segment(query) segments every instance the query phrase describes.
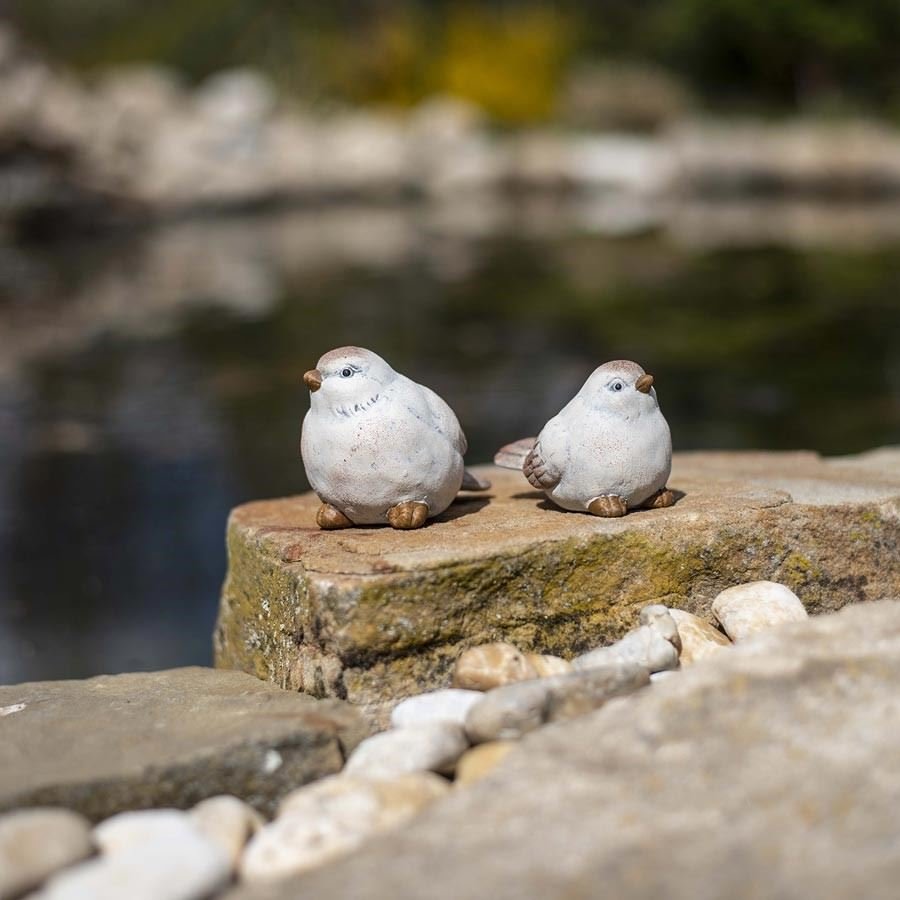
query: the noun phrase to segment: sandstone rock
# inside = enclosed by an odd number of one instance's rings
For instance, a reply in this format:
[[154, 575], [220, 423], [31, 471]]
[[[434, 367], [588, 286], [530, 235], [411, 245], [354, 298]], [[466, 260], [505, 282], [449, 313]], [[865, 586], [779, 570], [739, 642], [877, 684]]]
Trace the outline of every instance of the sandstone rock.
[[242, 673], [193, 668], [160, 672], [105, 676], [79, 681], [62, 681], [0, 686], [0, 707], [25, 704], [19, 712], [3, 719], [3, 738], [0, 742], [0, 810], [35, 804], [58, 804], [77, 810], [95, 821], [124, 810], [153, 806], [189, 807], [207, 797], [223, 793], [235, 794], [261, 810], [271, 809], [281, 794], [310, 780], [339, 770], [366, 730], [358, 713], [341, 701], [321, 701], [279, 689]]
[[0, 817], [0, 900], [9, 900], [40, 884], [56, 871], [77, 862], [90, 855], [93, 851], [89, 823], [82, 816], [65, 809], [36, 808], [20, 810]]
[[838, 900], [892, 900], [900, 874], [899, 770], [896, 764], [897, 685], [900, 680], [900, 603], [865, 604], [764, 633], [637, 695], [613, 702], [594, 714], [529, 735], [489, 779], [456, 792], [405, 829], [365, 847], [339, 865], [308, 874], [301, 882], [292, 880], [265, 892], [240, 891], [228, 900], [284, 900], [298, 896], [445, 900], [563, 898], [603, 896], [673, 900], [829, 897]]
[[229, 860], [232, 870], [236, 869], [242, 852], [248, 840], [265, 824], [265, 820], [250, 806], [236, 797], [228, 795], [219, 795], [200, 802], [189, 813], [191, 821], [198, 830], [221, 849]]
[[473, 743], [515, 739], [547, 722], [574, 718], [598, 708], [611, 698], [626, 695], [650, 682], [646, 667], [630, 663], [617, 662], [569, 674], [503, 686], [486, 693], [481, 701], [471, 709], [466, 719], [466, 732]]
[[402, 701], [391, 712], [391, 724], [394, 729], [437, 721], [448, 721], [463, 725], [468, 711], [474, 703], [481, 699], [482, 695], [480, 691], [456, 689], [446, 689], [412, 696]]
[[424, 772], [401, 776], [392, 780], [368, 780], [346, 775], [329, 777], [292, 793], [283, 800], [277, 819], [265, 827], [253, 838], [241, 862], [241, 878], [249, 882], [270, 881], [317, 866], [346, 853], [358, 846], [369, 836], [399, 826], [450, 790], [448, 782], [436, 775]]
[[712, 605], [713, 611], [728, 636], [734, 641], [738, 641], [770, 628], [791, 622], [803, 621], [809, 616], [799, 598], [785, 585], [768, 581], [758, 581], [738, 585], [727, 589], [718, 594]]
[[536, 671], [538, 677], [548, 677], [556, 675], [566, 674], [573, 671], [573, 665], [568, 661], [556, 656], [544, 654], [529, 653], [525, 655], [526, 662]]
[[454, 667], [452, 681], [455, 687], [483, 691], [507, 684], [538, 677], [537, 669], [533, 665], [519, 649], [509, 643], [499, 642], [470, 648], [459, 656]]
[[360, 529], [324, 534], [315, 527], [316, 498], [311, 495], [248, 504], [233, 511], [228, 529], [229, 565], [215, 638], [217, 665], [246, 670], [289, 688], [339, 696], [386, 711], [398, 697], [447, 685], [454, 662], [467, 648], [502, 639], [530, 652], [570, 655], [613, 640], [634, 626], [634, 610], [650, 603], [664, 603], [707, 618], [714, 595], [739, 581], [777, 580], [799, 593], [810, 612], [826, 612], [852, 602], [900, 596], [896, 551], [900, 538], [900, 449], [851, 458], [823, 459], [812, 453], [676, 453], [669, 485], [683, 495], [673, 507], [604, 520], [547, 509], [518, 473], [487, 467], [478, 472], [494, 482], [490, 498], [463, 498], [424, 530], [401, 534], [385, 529]]
[[63, 871], [51, 879], [33, 900], [120, 900], [124, 897], [134, 900], [202, 900], [225, 885], [230, 877], [230, 867], [225, 854], [216, 844], [202, 835], [185, 814], [174, 810], [146, 810], [117, 816], [95, 829], [95, 837], [103, 845], [104, 853], [99, 857]]
[[469, 746], [462, 726], [453, 722], [440, 721], [391, 730], [368, 738], [357, 747], [348, 759], [344, 770], [346, 774], [375, 778], [391, 778], [410, 773], [428, 771], [443, 773], [452, 772], [458, 758]]
[[597, 666], [612, 665], [619, 663], [631, 663], [639, 665], [651, 672], [656, 672], [677, 668], [679, 661], [679, 651], [670, 641], [665, 639], [656, 627], [648, 625], [642, 625], [613, 644], [608, 646], [598, 648], [574, 658], [572, 662], [574, 670], [586, 670]]
[[680, 657], [680, 665], [690, 665], [699, 660], [715, 654], [726, 648], [731, 646], [731, 642], [727, 637], [706, 621], [685, 611], [671, 608], [669, 611], [677, 626], [682, 646]]
[[508, 754], [516, 745], [515, 741], [496, 740], [480, 744], [467, 751], [460, 759], [457, 765], [454, 783], [459, 786], [474, 783], [489, 774]]

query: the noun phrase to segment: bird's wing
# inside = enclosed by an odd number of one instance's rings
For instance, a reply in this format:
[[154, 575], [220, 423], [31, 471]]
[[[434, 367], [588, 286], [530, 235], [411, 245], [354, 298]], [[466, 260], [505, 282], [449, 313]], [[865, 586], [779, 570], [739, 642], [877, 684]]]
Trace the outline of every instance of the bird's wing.
[[562, 477], [562, 467], [568, 455], [569, 449], [568, 433], [556, 416], [545, 425], [523, 463], [522, 470], [530, 484], [539, 489], [548, 490], [558, 485]]
[[500, 467], [518, 470], [522, 470], [526, 458], [534, 446], [536, 439], [535, 437], [528, 437], [516, 441], [500, 448], [496, 453], [494, 457], [494, 464]]
[[440, 433], [457, 449], [460, 454], [464, 455], [467, 449], [467, 442], [456, 415], [447, 403], [437, 394], [429, 388], [423, 385], [415, 384], [420, 392], [431, 419], [432, 426]]

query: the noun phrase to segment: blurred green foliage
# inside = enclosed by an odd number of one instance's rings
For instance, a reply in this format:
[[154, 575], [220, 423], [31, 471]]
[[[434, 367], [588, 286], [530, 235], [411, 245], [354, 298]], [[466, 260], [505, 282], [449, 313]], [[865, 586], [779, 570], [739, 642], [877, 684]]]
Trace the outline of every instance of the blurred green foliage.
[[474, 101], [503, 121], [528, 122], [552, 117], [568, 72], [584, 61], [634, 60], [668, 68], [711, 107], [817, 111], [863, 109], [890, 114], [900, 112], [900, 5], [898, 0], [607, 0], [595, 2], [523, 0], [460, 3], [449, 0], [207, 0], [6, 0], [7, 15], [54, 56], [83, 68], [140, 60], [163, 61], [195, 80], [223, 67], [249, 64], [263, 68], [284, 88], [310, 102], [375, 102], [406, 105], [434, 93], [452, 93]]

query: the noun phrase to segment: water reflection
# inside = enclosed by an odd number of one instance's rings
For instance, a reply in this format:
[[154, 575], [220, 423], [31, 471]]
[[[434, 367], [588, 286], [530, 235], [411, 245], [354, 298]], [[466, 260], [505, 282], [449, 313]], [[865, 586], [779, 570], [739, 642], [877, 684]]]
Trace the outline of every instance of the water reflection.
[[703, 211], [688, 210], [659, 224], [632, 214], [633, 234], [617, 241], [590, 232], [585, 214], [551, 205], [534, 208], [349, 209], [194, 222], [115, 239], [0, 251], [0, 682], [209, 661], [209, 637], [225, 560], [222, 539], [226, 511], [239, 501], [305, 489], [297, 452], [299, 422], [306, 406], [299, 378], [324, 349], [346, 342], [376, 348], [406, 373], [432, 385], [454, 405], [469, 434], [472, 461], [488, 459], [496, 445], [533, 432], [569, 397], [596, 363], [612, 357], [635, 357], [654, 373], [677, 447], [813, 447], [829, 453], [850, 452], [900, 439], [900, 264], [893, 235], [872, 225], [880, 240], [860, 238], [860, 215], [836, 224], [805, 228], [803, 216], [788, 212], [768, 237], [753, 215], [717, 210], [719, 224], [704, 241]]

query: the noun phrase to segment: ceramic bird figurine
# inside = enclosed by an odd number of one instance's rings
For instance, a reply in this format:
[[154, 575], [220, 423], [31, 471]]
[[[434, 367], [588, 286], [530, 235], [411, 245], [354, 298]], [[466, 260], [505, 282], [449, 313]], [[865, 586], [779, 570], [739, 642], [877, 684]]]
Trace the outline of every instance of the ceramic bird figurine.
[[634, 362], [619, 360], [605, 363], [595, 370], [572, 400], [554, 417], [548, 421], [536, 439], [528, 438], [503, 447], [494, 458], [497, 465], [522, 470], [531, 485], [541, 490], [560, 507], [606, 517], [622, 516], [630, 509], [637, 507], [659, 508], [673, 505], [675, 497], [666, 486], [671, 467], [671, 439], [668, 425], [658, 405], [653, 378]]
[[322, 502], [316, 518], [320, 529], [334, 529], [360, 525], [388, 524], [397, 529], [417, 528], [446, 509], [460, 490], [486, 490], [491, 486], [464, 470], [463, 457], [468, 445], [454, 412], [439, 395], [399, 373], [373, 351], [357, 347], [341, 347], [327, 353], [302, 377], [311, 394], [311, 406], [302, 425], [301, 453], [310, 484]]

